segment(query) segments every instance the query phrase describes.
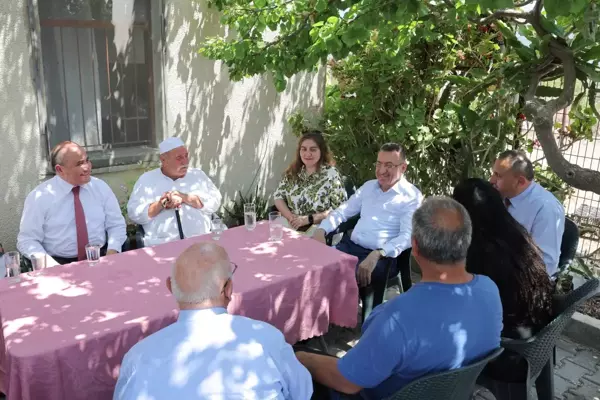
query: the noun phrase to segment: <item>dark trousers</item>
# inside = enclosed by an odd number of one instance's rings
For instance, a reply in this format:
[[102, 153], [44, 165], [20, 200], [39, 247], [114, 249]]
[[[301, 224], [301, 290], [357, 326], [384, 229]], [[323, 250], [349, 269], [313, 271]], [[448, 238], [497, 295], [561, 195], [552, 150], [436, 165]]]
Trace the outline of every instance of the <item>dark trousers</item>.
[[[381, 258], [378, 262], [371, 276], [371, 285], [367, 287], [361, 287], [359, 291], [363, 305], [362, 314], [364, 321], [375, 307], [381, 304], [383, 301], [388, 280], [395, 277], [400, 273], [401, 277], [403, 291], [407, 291], [411, 287], [410, 268], [410, 264], [399, 266], [397, 259], [385, 258]], [[345, 253], [356, 256], [359, 260], [355, 270], [358, 270], [358, 266], [372, 251], [353, 242], [348, 235], [344, 235], [342, 239], [336, 248]], [[388, 276], [385, 274], [387, 263], [391, 263]]]

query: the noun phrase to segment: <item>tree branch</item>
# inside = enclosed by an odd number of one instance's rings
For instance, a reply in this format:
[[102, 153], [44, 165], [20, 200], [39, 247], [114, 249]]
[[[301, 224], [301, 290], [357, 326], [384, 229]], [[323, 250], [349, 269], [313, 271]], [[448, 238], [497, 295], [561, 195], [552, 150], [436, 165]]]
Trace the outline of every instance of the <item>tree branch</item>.
[[564, 78], [563, 89], [559, 97], [548, 102], [546, 105], [551, 113], [554, 114], [570, 105], [573, 101], [576, 82], [576, 70], [575, 61], [572, 50], [566, 46], [560, 43], [555, 39], [550, 39], [549, 46], [550, 54], [561, 60], [564, 71]]
[[511, 19], [522, 19], [527, 21], [530, 14], [509, 9], [501, 9], [496, 11], [490, 15], [482, 19], [475, 21], [482, 25], [487, 25], [494, 21], [502, 18]]
[[566, 160], [557, 144], [553, 130], [553, 119], [554, 113], [550, 113], [551, 109], [547, 104], [543, 104], [537, 98], [527, 102], [525, 108], [525, 112], [530, 116], [534, 126], [537, 138], [541, 145], [549, 166], [560, 178], [568, 184], [581, 190], [591, 191], [595, 193], [600, 193], [600, 172], [590, 169], [581, 167]]

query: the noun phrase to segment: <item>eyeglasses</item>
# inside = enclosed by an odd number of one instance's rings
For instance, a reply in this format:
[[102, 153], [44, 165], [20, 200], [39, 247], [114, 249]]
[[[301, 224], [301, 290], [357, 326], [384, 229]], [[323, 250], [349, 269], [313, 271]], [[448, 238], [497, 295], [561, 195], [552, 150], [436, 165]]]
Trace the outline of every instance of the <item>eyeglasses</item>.
[[396, 167], [398, 167], [402, 165], [402, 163], [400, 164], [394, 164], [390, 162], [386, 163], [377, 162], [372, 165], [377, 169], [379, 169], [383, 167], [387, 170], [390, 170]]
[[224, 294], [225, 289], [227, 285], [232, 278], [238, 267], [238, 266], [236, 263], [232, 262], [231, 261], [232, 271], [229, 277], [226, 281], [224, 285], [221, 293]]

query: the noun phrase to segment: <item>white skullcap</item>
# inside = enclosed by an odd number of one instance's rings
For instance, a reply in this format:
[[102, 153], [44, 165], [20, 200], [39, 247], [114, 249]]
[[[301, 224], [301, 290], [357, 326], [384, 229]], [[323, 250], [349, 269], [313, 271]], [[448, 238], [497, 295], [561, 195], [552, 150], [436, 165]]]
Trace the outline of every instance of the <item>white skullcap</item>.
[[159, 144], [159, 153], [162, 154], [179, 147], [185, 146], [184, 142], [179, 138], [175, 137], [170, 137]]

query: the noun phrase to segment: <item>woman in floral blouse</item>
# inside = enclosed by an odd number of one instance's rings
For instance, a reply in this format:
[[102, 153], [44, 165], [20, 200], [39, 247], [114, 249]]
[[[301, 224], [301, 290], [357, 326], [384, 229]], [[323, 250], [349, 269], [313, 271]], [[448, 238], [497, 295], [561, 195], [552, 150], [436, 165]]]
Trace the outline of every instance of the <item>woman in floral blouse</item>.
[[347, 195], [338, 172], [333, 165], [332, 155], [320, 131], [312, 131], [304, 134], [299, 141], [295, 159], [287, 169], [282, 180], [274, 194], [275, 205], [280, 212], [294, 229], [298, 229], [320, 223], [328, 214], [332, 210], [338, 207], [347, 199]]

